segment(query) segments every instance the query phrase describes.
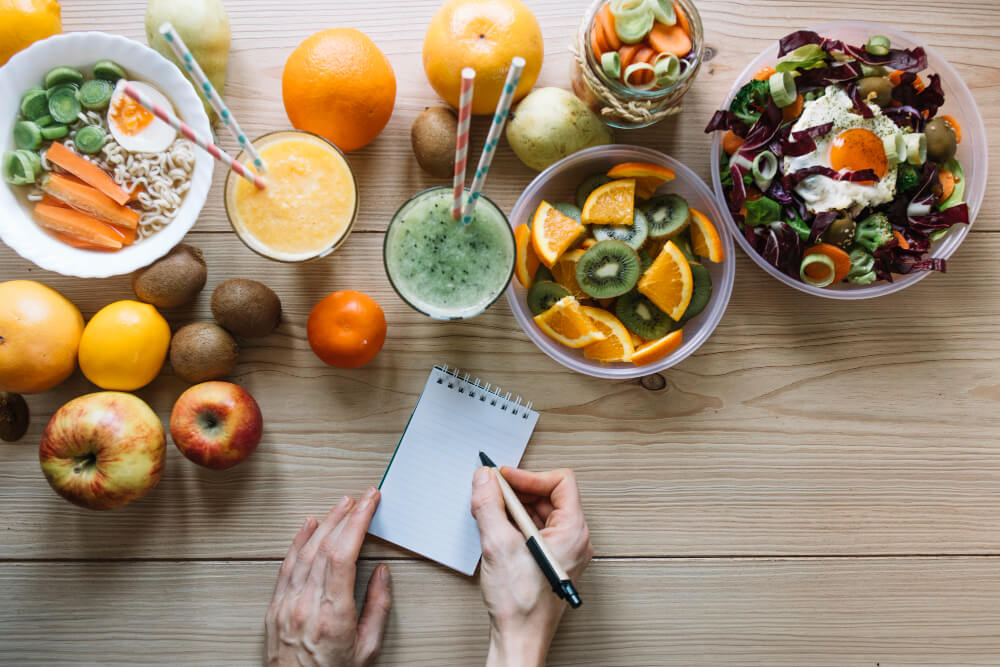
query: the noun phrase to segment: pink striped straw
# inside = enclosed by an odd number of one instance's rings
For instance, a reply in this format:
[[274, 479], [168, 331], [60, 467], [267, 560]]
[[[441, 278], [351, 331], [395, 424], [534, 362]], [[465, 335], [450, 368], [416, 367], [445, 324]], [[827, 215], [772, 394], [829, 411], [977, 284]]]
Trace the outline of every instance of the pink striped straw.
[[236, 173], [244, 178], [260, 189], [264, 189], [267, 185], [262, 177], [249, 171], [239, 162], [235, 160], [210, 141], [197, 134], [192, 128], [168, 111], [148, 99], [128, 83], [124, 83], [123, 92], [153, 114], [205, 150], [217, 160], [225, 164]]
[[462, 70], [457, 132], [455, 165], [453, 185], [454, 191], [454, 198], [452, 212], [453, 219], [457, 220], [461, 218], [464, 202], [464, 184], [467, 167], [467, 161], [472, 100], [476, 73], [474, 69], [467, 67]]

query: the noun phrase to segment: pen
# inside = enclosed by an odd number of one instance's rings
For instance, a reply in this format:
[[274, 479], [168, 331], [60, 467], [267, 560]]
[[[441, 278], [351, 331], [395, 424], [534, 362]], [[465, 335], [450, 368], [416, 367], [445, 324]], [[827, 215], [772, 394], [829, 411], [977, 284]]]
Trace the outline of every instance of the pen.
[[582, 602], [569, 576], [553, 555], [513, 489], [500, 472], [496, 465], [484, 452], [480, 451], [479, 456], [483, 465], [496, 469], [496, 477], [500, 486], [507, 510], [527, 540], [526, 545], [551, 585], [554, 592], [562, 599], [566, 599], [572, 608], [578, 608]]

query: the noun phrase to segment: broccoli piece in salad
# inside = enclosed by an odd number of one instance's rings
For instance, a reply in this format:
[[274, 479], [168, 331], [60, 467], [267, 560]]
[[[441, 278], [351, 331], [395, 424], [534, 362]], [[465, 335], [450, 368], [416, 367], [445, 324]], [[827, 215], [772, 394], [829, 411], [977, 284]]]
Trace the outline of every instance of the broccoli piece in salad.
[[770, 90], [768, 81], [754, 79], [745, 84], [736, 94], [728, 110], [748, 125], [753, 125], [759, 118], [770, 100]]
[[891, 226], [887, 216], [882, 213], [874, 213], [857, 223], [854, 238], [854, 243], [861, 246], [872, 253], [893, 239]]
[[898, 166], [896, 183], [898, 192], [906, 192], [916, 187], [920, 183], [921, 175], [916, 167], [908, 163], [903, 163]]
[[854, 284], [867, 285], [873, 283], [877, 278], [874, 266], [874, 258], [872, 254], [863, 248], [859, 247], [855, 247], [849, 254], [850, 262], [850, 269], [847, 275], [847, 281]]

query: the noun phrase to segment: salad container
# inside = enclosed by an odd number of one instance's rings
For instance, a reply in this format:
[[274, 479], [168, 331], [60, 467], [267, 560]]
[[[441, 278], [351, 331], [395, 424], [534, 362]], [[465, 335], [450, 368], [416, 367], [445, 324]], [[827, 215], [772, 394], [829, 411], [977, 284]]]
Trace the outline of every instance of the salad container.
[[[685, 198], [692, 207], [702, 212], [717, 225], [724, 212], [706, 185], [693, 171], [669, 156], [648, 148], [626, 145], [610, 145], [594, 147], [577, 152], [548, 167], [531, 182], [516, 202], [509, 218], [513, 227], [529, 222], [542, 199], [551, 202], [572, 200], [577, 185], [588, 176], [607, 171], [614, 166], [626, 162], [648, 162], [664, 166], [674, 171], [675, 179], [662, 186], [657, 193], [676, 193]], [[711, 299], [703, 311], [684, 325], [683, 344], [669, 355], [650, 364], [639, 366], [628, 363], [605, 363], [585, 358], [582, 350], [568, 348], [547, 336], [536, 324], [526, 301], [527, 291], [516, 281], [512, 281], [507, 290], [507, 299], [515, 317], [522, 329], [545, 354], [569, 369], [591, 376], [610, 379], [632, 379], [659, 372], [678, 364], [697, 350], [710, 336], [722, 318], [729, 300], [735, 275], [734, 246], [730, 237], [720, 230], [725, 256], [721, 263], [704, 262], [711, 275], [713, 287]]]
[[[955, 156], [961, 162], [966, 181], [965, 200], [969, 208], [969, 224], [957, 224], [932, 246], [926, 257], [947, 259], [955, 252], [967, 235], [981, 206], [986, 189], [988, 162], [987, 139], [982, 117], [968, 87], [952, 66], [936, 51], [913, 36], [883, 24], [857, 21], [837, 21], [805, 28], [823, 36], [854, 44], [865, 44], [871, 35], [887, 35], [894, 47], [908, 48], [921, 47], [926, 51], [928, 63], [927, 71], [939, 73], [945, 98], [941, 113], [953, 116], [962, 124], [963, 137]], [[723, 132], [715, 132], [711, 151], [711, 167], [714, 191], [721, 213], [720, 218], [749, 257], [766, 272], [781, 282], [806, 293], [833, 299], [852, 300], [883, 296], [903, 289], [925, 278], [931, 272], [923, 271], [903, 275], [893, 274], [893, 282], [881, 281], [868, 285], [842, 284], [826, 287], [813, 286], [789, 276], [770, 264], [751, 246], [730, 214], [720, 172]], [[762, 68], [777, 62], [778, 44], [776, 40], [771, 46], [751, 61], [739, 75], [721, 107], [727, 109], [740, 88]]]

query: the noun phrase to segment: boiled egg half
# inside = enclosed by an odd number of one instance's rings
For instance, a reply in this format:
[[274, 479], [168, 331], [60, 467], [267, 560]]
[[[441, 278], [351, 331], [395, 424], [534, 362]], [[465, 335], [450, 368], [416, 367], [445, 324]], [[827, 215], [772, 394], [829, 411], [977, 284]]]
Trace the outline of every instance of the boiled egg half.
[[124, 85], [128, 83], [146, 98], [155, 104], [172, 113], [173, 108], [169, 101], [159, 90], [145, 83], [122, 79], [116, 86], [109, 105], [107, 119], [110, 132], [119, 145], [129, 152], [148, 153], [164, 152], [176, 138], [176, 131], [168, 124], [143, 107], [124, 92]]

